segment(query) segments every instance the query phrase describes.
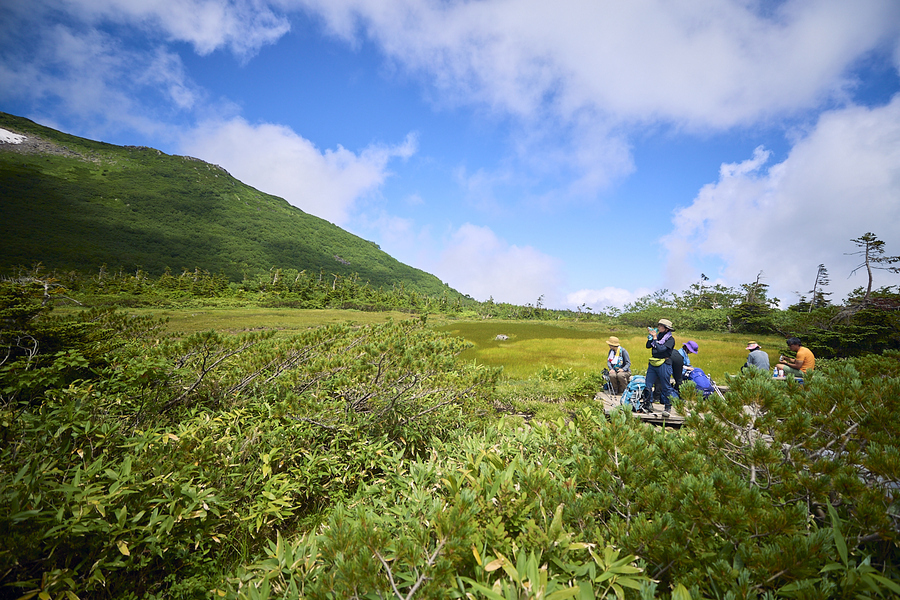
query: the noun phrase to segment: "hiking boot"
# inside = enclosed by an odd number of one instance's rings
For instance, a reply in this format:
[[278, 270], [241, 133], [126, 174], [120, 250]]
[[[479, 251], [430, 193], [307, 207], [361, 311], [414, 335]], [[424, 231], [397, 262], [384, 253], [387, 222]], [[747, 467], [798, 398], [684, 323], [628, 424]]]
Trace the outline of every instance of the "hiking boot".
[[671, 415], [672, 406], [670, 405], [666, 405], [662, 414], [663, 417], [670, 417]]

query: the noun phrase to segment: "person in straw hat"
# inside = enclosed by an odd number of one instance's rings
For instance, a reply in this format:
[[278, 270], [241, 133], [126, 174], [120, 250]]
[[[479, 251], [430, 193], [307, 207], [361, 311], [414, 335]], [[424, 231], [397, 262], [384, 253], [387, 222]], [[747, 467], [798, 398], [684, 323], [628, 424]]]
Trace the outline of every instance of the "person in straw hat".
[[769, 358], [766, 352], [763, 351], [758, 343], [754, 341], [750, 341], [745, 349], [749, 351], [746, 363], [742, 368], [747, 367], [747, 368], [754, 367], [763, 371], [768, 372], [770, 367]]
[[[651, 357], [649, 361], [645, 382], [647, 390], [653, 390], [656, 385], [660, 390], [661, 400], [664, 405], [663, 416], [668, 416], [671, 411], [673, 397], [677, 397], [677, 393], [671, 385], [670, 380], [672, 373], [672, 356], [675, 346], [675, 340], [672, 334], [674, 325], [667, 319], [660, 319], [656, 328], [648, 328], [648, 339], [646, 343], [646, 348], [651, 349]], [[650, 397], [645, 397], [645, 401], [639, 412], [652, 412], [652, 403]]]
[[614, 336], [610, 336], [606, 342], [609, 347], [609, 351], [606, 366], [608, 370], [611, 391], [615, 394], [621, 394], [625, 389], [631, 377], [631, 364], [630, 357], [626, 349], [620, 345], [618, 337]]

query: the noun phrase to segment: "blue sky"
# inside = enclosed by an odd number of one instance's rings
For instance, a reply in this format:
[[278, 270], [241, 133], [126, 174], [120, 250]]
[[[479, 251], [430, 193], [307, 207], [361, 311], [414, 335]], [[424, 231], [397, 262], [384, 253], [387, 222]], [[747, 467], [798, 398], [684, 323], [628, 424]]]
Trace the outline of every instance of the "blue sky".
[[[851, 240], [871, 230], [886, 242], [889, 255], [900, 254], [900, 7], [897, 1], [636, 0], [631, 2], [516, 0], [0, 0], [0, 109], [70, 133], [117, 144], [142, 145], [219, 164], [239, 179], [380, 245], [398, 260], [427, 271], [474, 298], [555, 307], [616, 307], [662, 287], [679, 292], [701, 277], [733, 287], [760, 278], [787, 304], [811, 288], [820, 262], [829, 270], [835, 300], [867, 282], [863, 274], [849, 275], [858, 262]], [[899, 276], [876, 271], [875, 285], [897, 285]]]

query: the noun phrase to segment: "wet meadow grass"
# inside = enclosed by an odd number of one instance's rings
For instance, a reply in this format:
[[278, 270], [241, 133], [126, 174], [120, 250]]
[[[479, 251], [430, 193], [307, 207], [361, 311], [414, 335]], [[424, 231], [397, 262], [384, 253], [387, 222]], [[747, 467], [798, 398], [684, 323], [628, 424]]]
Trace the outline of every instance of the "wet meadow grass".
[[[473, 345], [460, 355], [460, 359], [502, 368], [504, 381], [525, 381], [534, 379], [547, 368], [569, 371], [576, 377], [601, 372], [608, 350], [606, 340], [613, 334], [630, 354], [633, 374], [645, 374], [650, 353], [646, 346], [646, 329], [614, 326], [589, 320], [573, 321], [547, 321], [480, 319], [452, 319], [439, 315], [430, 315], [425, 319], [430, 327], [464, 338]], [[124, 309], [131, 314], [167, 319], [169, 332], [187, 334], [210, 330], [233, 334], [272, 329], [280, 336], [318, 326], [341, 323], [363, 325], [423, 318], [418, 315], [400, 311], [375, 312], [354, 310], [271, 308], [252, 306], [217, 305], [208, 303], [192, 306]], [[730, 374], [738, 374], [748, 355], [745, 347], [750, 339], [757, 341], [769, 355], [772, 366], [785, 348], [783, 339], [777, 336], [681, 331], [675, 330], [677, 348], [690, 339], [699, 343], [699, 353], [691, 356], [691, 362], [721, 382]]]
[[[462, 354], [462, 359], [473, 360], [492, 366], [503, 367], [503, 377], [510, 380], [522, 380], [533, 378], [545, 368], [570, 369], [579, 376], [602, 370], [609, 347], [605, 341], [612, 335], [618, 336], [622, 346], [630, 353], [633, 374], [645, 374], [650, 353], [646, 346], [646, 330], [638, 328], [612, 328], [587, 321], [559, 323], [551, 322], [483, 320], [441, 323], [437, 328], [463, 337], [474, 345]], [[698, 342], [699, 353], [691, 356], [691, 364], [700, 368], [717, 380], [724, 380], [727, 374], [738, 374], [748, 354], [745, 348], [750, 338], [760, 343], [774, 365], [785, 343], [780, 337], [710, 332], [683, 332], [675, 330], [677, 348], [689, 340]]]

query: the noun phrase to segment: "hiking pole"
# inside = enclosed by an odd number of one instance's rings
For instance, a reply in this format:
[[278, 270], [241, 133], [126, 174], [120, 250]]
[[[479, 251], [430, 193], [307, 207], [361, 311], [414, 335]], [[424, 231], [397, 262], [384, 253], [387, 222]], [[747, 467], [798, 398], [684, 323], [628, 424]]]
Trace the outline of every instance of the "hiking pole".
[[618, 399], [618, 395], [615, 390], [615, 385], [609, 373], [609, 369], [604, 369], [603, 373], [607, 383], [607, 388], [610, 399], [617, 404], [619, 403]]
[[724, 395], [721, 391], [716, 383], [711, 379], [710, 380], [716, 392], [723, 400], [725, 399]]

